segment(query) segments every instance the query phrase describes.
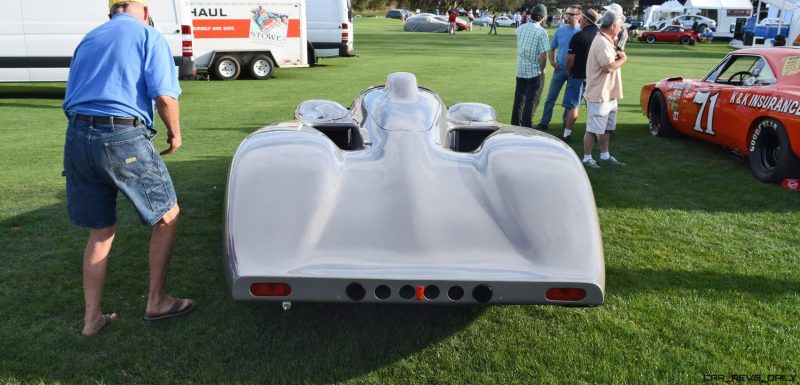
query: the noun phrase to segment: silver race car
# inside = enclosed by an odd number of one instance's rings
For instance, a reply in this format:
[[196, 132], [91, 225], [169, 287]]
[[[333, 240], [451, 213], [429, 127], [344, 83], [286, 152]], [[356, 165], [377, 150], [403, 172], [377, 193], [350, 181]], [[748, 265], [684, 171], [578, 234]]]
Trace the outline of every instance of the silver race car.
[[413, 73], [390, 73], [385, 85], [373, 86], [357, 96], [349, 110], [332, 101], [310, 100], [298, 105], [296, 120], [264, 127], [249, 135], [238, 148], [232, 160], [227, 187], [225, 220], [226, 268], [234, 300], [291, 302], [296, 301], [441, 304], [547, 304], [580, 306], [599, 305], [604, 301], [605, 267], [597, 212], [590, 184], [580, 160], [570, 148], [554, 137], [527, 128], [498, 124], [494, 108], [480, 103], [460, 103], [447, 109], [440, 97], [428, 88], [418, 86]]

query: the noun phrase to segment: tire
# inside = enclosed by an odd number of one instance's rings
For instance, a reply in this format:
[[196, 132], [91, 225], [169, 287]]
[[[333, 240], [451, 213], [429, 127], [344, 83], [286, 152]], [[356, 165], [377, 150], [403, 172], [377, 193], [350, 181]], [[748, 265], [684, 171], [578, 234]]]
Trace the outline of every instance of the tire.
[[664, 96], [660, 91], [655, 91], [651, 97], [648, 106], [649, 128], [652, 135], [658, 137], [674, 137], [678, 135], [671, 123], [669, 119], [668, 112]]
[[313, 47], [309, 44], [307, 46], [307, 58], [309, 66], [313, 66], [317, 63], [317, 59], [315, 55], [315, 51]]
[[651, 44], [655, 43], [656, 39], [654, 35], [648, 35], [645, 39], [646, 43]]
[[687, 36], [684, 36], [680, 38], [680, 42], [682, 45], [686, 45], [690, 44], [692, 40], [691, 38]]
[[212, 74], [216, 79], [225, 81], [230, 80], [234, 80], [238, 78], [241, 72], [241, 65], [237, 59], [233, 56], [223, 55], [215, 60], [214, 62]]
[[761, 181], [769, 183], [780, 183], [783, 179], [796, 177], [800, 176], [800, 160], [792, 151], [788, 136], [785, 129], [781, 123], [774, 119], [768, 118], [759, 122], [751, 135], [749, 143], [749, 162], [753, 175]]
[[275, 66], [272, 60], [268, 56], [264, 55], [257, 55], [251, 59], [248, 65], [248, 71], [250, 75], [253, 79], [260, 80], [264, 80], [268, 79], [272, 76]]

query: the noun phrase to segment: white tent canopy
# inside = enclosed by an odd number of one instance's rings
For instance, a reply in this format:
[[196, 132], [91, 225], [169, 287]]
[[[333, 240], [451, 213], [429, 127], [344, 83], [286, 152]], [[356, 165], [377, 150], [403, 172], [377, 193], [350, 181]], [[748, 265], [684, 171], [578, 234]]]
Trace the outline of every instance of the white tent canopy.
[[[687, 0], [685, 7], [687, 9], [753, 9], [752, 3], [748, 0]], [[773, 0], [776, 1], [796, 1], [794, 0]]]
[[800, 0], [763, 0], [763, 2], [771, 5], [781, 9], [785, 11], [792, 11], [797, 9], [800, 5]]
[[679, 1], [675, 0], [670, 0], [661, 4], [659, 11], [662, 13], [681, 13], [684, 11], [684, 7]]

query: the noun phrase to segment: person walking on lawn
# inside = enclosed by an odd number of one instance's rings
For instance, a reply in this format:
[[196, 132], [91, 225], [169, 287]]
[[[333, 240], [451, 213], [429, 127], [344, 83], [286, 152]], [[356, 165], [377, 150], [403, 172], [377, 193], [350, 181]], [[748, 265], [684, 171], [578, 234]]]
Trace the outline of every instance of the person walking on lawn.
[[[117, 193], [121, 191], [133, 204], [142, 223], [152, 227], [149, 251], [149, 288], [144, 320], [158, 320], [184, 314], [194, 310], [193, 300], [174, 298], [166, 293], [165, 285], [176, 236], [179, 209], [173, 183], [161, 156], [176, 152], [182, 145], [178, 97], [181, 93], [172, 54], [164, 38], [150, 23], [150, 11], [146, 0], [109, 0], [110, 20], [88, 33], [76, 48], [71, 64], [63, 108], [69, 120], [64, 151], [64, 167], [66, 179], [67, 206], [70, 219], [77, 226], [89, 228], [89, 237], [83, 256], [84, 324], [81, 334], [85, 336], [96, 335], [118, 316], [114, 313], [102, 313], [101, 303], [109, 255], [115, 235]], [[151, 141], [154, 135], [154, 104], [167, 129], [168, 148], [160, 154], [156, 152]]]

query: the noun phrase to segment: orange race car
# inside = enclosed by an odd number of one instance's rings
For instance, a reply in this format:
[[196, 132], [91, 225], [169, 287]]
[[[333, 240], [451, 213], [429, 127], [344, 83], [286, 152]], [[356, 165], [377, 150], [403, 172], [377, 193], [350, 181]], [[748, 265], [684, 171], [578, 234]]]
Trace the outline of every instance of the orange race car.
[[652, 134], [659, 137], [673, 136], [678, 133], [719, 144], [749, 157], [749, 163], [755, 177], [763, 182], [780, 183], [787, 179], [800, 177], [800, 48], [782, 47], [737, 50], [729, 54], [702, 79], [671, 78], [643, 86], [640, 97], [641, 108], [649, 120], [649, 128]]

